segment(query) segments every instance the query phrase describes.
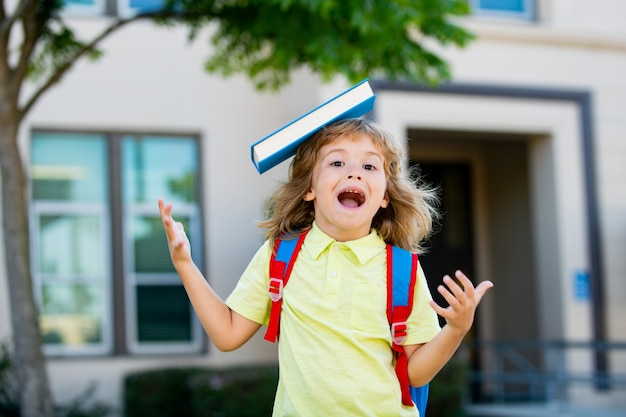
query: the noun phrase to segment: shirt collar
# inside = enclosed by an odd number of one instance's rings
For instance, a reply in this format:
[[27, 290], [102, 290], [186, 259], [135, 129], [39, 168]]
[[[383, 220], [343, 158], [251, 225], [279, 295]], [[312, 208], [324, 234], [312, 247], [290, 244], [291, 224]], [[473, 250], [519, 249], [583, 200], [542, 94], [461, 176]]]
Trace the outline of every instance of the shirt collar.
[[[362, 238], [342, 243], [354, 253], [360, 263], [364, 264], [379, 253], [385, 247], [385, 243], [375, 229], [371, 229], [370, 233]], [[312, 227], [306, 238], [303, 248], [307, 250], [313, 259], [318, 259], [324, 251], [328, 249], [336, 240], [332, 238], [325, 233], [313, 222]]]

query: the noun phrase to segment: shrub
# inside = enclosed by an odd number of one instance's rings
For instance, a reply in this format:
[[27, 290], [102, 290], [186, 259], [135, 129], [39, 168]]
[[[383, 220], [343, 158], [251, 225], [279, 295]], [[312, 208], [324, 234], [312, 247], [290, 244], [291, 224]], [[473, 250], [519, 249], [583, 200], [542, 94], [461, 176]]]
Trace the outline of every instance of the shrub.
[[20, 413], [19, 404], [19, 393], [17, 385], [17, 381], [12, 364], [11, 357], [7, 347], [3, 343], [0, 347], [0, 417], [19, 417]]
[[464, 402], [468, 381], [469, 372], [467, 363], [456, 357], [453, 357], [432, 381], [430, 385], [429, 398], [426, 413], [426, 417], [462, 417], [466, 415], [464, 408]]
[[274, 397], [278, 379], [278, 369], [275, 364], [265, 366], [252, 366], [229, 369], [184, 368], [155, 370], [137, 373], [126, 377], [124, 383], [124, 405], [126, 417], [175, 417], [179, 416], [194, 417], [254, 417], [271, 415]]
[[[259, 417], [271, 415], [278, 377], [278, 368], [274, 365], [269, 366], [255, 366], [230, 369], [183, 368], [146, 371], [130, 375], [125, 378], [124, 401], [125, 417]], [[467, 364], [460, 360], [453, 358], [431, 382], [427, 411], [427, 417], [462, 417], [466, 415], [463, 409], [468, 372]]]
[[[21, 413], [19, 403], [19, 389], [9, 350], [5, 344], [0, 344], [0, 417], [20, 417]], [[58, 417], [107, 417], [111, 412], [111, 407], [101, 402], [91, 400], [95, 391], [95, 385], [92, 384], [82, 393], [67, 404], [55, 405], [55, 415]]]
[[106, 417], [111, 413], [112, 409], [109, 405], [99, 401], [93, 401], [92, 399], [96, 389], [96, 384], [90, 384], [84, 392], [80, 394], [74, 399], [67, 404], [57, 405], [55, 408], [55, 415], [59, 417]]

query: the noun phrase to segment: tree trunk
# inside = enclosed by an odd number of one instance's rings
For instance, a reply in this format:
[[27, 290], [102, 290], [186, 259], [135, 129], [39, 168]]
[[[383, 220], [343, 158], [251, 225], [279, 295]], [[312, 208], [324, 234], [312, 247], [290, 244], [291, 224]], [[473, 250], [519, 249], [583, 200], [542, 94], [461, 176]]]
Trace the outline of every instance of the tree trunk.
[[14, 364], [20, 388], [21, 417], [54, 417], [54, 410], [52, 396], [49, 385], [45, 361], [42, 350], [42, 339], [38, 322], [38, 311], [34, 297], [30, 266], [28, 223], [28, 179], [20, 153], [17, 139], [19, 116], [5, 111], [0, 118], [0, 168], [2, 195], [2, 214], [3, 232], [14, 346]]

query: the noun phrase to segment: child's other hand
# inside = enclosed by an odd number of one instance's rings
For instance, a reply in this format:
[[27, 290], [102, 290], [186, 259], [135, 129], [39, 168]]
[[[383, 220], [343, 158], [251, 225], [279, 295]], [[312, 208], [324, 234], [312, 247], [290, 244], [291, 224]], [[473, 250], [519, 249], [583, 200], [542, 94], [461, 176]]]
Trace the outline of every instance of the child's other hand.
[[475, 311], [482, 298], [489, 289], [493, 287], [492, 281], [483, 281], [476, 288], [466, 275], [460, 271], [456, 271], [455, 276], [459, 282], [459, 284], [449, 276], [444, 276], [443, 281], [445, 285], [439, 285], [437, 289], [440, 294], [445, 298], [449, 305], [448, 307], [444, 308], [440, 306], [433, 301], [430, 302], [431, 307], [441, 316], [446, 320], [447, 325], [464, 334], [471, 328], [474, 318]]
[[159, 199], [158, 204], [161, 217], [166, 234], [170, 253], [173, 263], [180, 261], [188, 261], [191, 259], [190, 244], [183, 227], [182, 223], [174, 221], [171, 215], [172, 209], [172, 203], [165, 204], [162, 199]]

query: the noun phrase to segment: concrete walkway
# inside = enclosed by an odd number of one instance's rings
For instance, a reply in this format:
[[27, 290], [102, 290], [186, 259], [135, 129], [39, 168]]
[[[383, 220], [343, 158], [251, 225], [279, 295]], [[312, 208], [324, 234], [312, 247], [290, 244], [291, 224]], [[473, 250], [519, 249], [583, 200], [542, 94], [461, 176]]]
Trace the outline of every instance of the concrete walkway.
[[527, 404], [486, 404], [482, 405], [469, 405], [465, 407], [468, 417], [626, 417], [626, 408], [622, 409], [579, 406], [575, 405]]

